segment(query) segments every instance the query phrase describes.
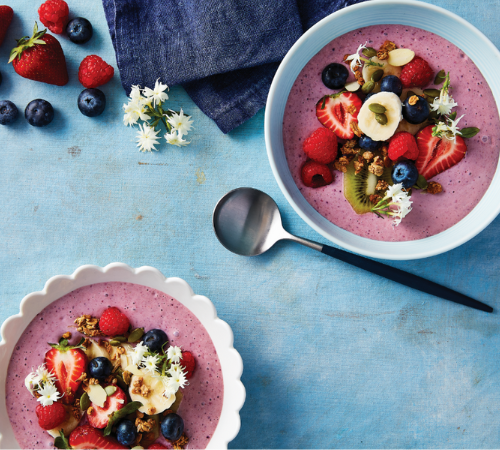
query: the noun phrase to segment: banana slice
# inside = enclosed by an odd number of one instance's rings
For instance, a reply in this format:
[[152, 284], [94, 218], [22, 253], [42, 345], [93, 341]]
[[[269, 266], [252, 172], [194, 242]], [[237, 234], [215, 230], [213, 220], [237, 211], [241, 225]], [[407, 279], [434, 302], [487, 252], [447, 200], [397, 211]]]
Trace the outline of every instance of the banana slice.
[[[365, 101], [360, 110], [358, 116], [358, 126], [361, 131], [375, 141], [386, 141], [394, 134], [402, 118], [402, 105], [400, 99], [396, 94], [389, 92], [379, 92]], [[375, 115], [368, 107], [373, 103], [380, 104], [386, 108], [385, 114], [387, 118], [387, 122], [384, 126], [377, 122]]]
[[90, 346], [86, 348], [85, 352], [89, 362], [90, 361], [97, 357], [105, 357], [110, 360], [110, 355], [104, 347], [99, 345], [96, 341], [90, 339], [91, 344]]
[[55, 438], [60, 436], [60, 431], [61, 429], [66, 437], [79, 425], [79, 420], [75, 418], [71, 410], [71, 405], [64, 405], [66, 412], [66, 416], [64, 421], [60, 425], [53, 429], [47, 431], [51, 436]]
[[[164, 411], [172, 405], [176, 401], [176, 396], [172, 395], [166, 398], [163, 394], [165, 389], [161, 380], [152, 376], [148, 372], [143, 369], [139, 369], [140, 375], [132, 375], [129, 393], [132, 401], [139, 401], [144, 405], [139, 410], [139, 411], [149, 415], [158, 414]], [[134, 383], [141, 385], [145, 385], [150, 391], [146, 397], [132, 392], [134, 389]]]
[[[111, 346], [110, 358], [112, 361], [119, 360], [122, 368], [124, 370], [130, 365], [132, 364], [132, 357], [131, 353], [134, 351], [134, 347], [130, 344], [126, 343], [123, 343], [118, 346]], [[126, 353], [119, 353], [119, 348], [122, 346]]]
[[[376, 57], [372, 57], [370, 61], [383, 65], [383, 67], [376, 66], [364, 64], [362, 71], [362, 75], [365, 82], [370, 81], [372, 76], [374, 72], [380, 69], [384, 70], [384, 77], [390, 75], [400, 76], [402, 69], [403, 68], [390, 65], [387, 60], [380, 60]], [[376, 89], [378, 84], [380, 87], [380, 81], [376, 83]]]
[[424, 96], [423, 90], [419, 89], [421, 88], [413, 87], [415, 88], [407, 88], [403, 89], [401, 96], [400, 95], [401, 102], [404, 102], [408, 96], [408, 92], [410, 91], [417, 95], [422, 96]]

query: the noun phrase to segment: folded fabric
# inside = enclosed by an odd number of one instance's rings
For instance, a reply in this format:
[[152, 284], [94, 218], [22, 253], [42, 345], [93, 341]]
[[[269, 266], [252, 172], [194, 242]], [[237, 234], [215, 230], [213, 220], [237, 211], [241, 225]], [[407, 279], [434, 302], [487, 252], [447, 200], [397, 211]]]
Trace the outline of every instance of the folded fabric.
[[264, 106], [272, 79], [282, 58], [303, 32], [319, 20], [340, 8], [364, 0], [122, 0], [102, 0], [115, 51], [123, 88], [129, 93], [132, 85], [153, 86], [157, 78], [169, 85], [182, 84], [188, 94], [203, 112], [212, 119], [223, 132], [227, 133], [253, 116]]

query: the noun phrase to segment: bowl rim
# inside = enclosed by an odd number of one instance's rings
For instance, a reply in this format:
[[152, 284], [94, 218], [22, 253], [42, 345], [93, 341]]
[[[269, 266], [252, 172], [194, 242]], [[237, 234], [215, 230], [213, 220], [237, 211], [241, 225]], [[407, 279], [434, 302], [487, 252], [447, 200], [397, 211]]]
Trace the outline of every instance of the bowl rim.
[[[277, 100], [277, 93], [283, 80], [289, 78], [290, 63], [298, 55], [305, 44], [314, 41], [315, 34], [324, 28], [335, 29], [335, 23], [352, 14], [369, 13], [383, 7], [395, 7], [401, 15], [401, 8], [420, 8], [430, 14], [437, 14], [459, 26], [462, 34], [471, 34], [483, 44], [480, 54], [490, 54], [490, 61], [495, 59], [497, 67], [500, 71], [500, 52], [484, 34], [471, 24], [459, 16], [438, 6], [415, 0], [377, 0], [352, 5], [331, 14], [317, 23], [304, 33], [288, 52], [278, 68], [271, 85], [266, 105], [264, 124], [266, 150], [273, 174], [281, 190], [288, 202], [302, 219], [317, 232], [335, 244], [354, 252], [370, 257], [392, 260], [408, 260], [426, 258], [443, 253], [459, 246], [471, 239], [479, 233], [495, 219], [500, 212], [500, 201], [493, 208], [484, 206], [495, 185], [500, 189], [500, 161], [497, 167], [490, 185], [482, 198], [469, 214], [453, 226], [435, 235], [421, 239], [410, 241], [391, 242], [374, 240], [356, 235], [333, 224], [317, 212], [305, 199], [294, 182], [289, 186], [283, 181], [283, 172], [290, 171], [288, 167], [281, 169], [277, 158], [284, 153], [282, 138], [283, 111]], [[443, 33], [419, 25], [417, 27], [439, 35], [463, 50], [473, 61], [486, 79], [494, 97], [498, 113], [500, 110], [500, 90], [495, 89], [481, 65], [452, 38]], [[329, 42], [340, 35], [358, 28], [384, 23], [393, 24], [397, 22], [379, 20], [375, 22], [361, 25], [331, 36], [327, 42], [319, 41], [304, 63], [293, 77], [292, 85], [296, 78], [307, 62]], [[279, 117], [279, 138], [272, 138], [278, 126], [276, 117]], [[479, 212], [482, 220], [475, 220]], [[409, 23], [402, 23], [409, 26], [416, 26]], [[453, 239], [449, 239], [450, 234], [454, 235]], [[290, 90], [285, 93], [287, 99]], [[332, 229], [338, 236], [332, 235]], [[276, 139], [281, 143], [276, 144]]]
[[34, 317], [44, 308], [68, 293], [87, 285], [105, 282], [128, 282], [153, 288], [173, 297], [189, 309], [200, 321], [207, 331], [216, 349], [220, 362], [223, 376], [224, 396], [220, 418], [213, 435], [206, 449], [227, 448], [228, 443], [235, 438], [239, 431], [241, 423], [239, 413], [245, 401], [246, 392], [240, 378], [243, 370], [243, 360], [233, 345], [234, 336], [229, 325], [217, 317], [215, 306], [207, 297], [195, 294], [190, 285], [181, 278], [164, 276], [159, 270], [149, 266], [133, 268], [123, 263], [112, 263], [104, 267], [93, 265], [83, 265], [76, 269], [72, 275], [55, 275], [46, 282], [42, 291], [33, 292], [25, 296], [20, 303], [20, 312], [8, 318], [1, 326], [0, 359], [3, 363], [0, 369], [0, 448], [19, 448], [11, 426], [6, 407], [6, 383], [8, 364], [13, 350], [19, 338]]

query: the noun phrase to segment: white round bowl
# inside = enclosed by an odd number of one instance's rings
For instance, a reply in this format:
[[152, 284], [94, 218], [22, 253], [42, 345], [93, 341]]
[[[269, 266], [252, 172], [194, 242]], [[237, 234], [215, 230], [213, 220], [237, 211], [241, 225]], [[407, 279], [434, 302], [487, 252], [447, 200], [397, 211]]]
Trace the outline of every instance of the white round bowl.
[[299, 215], [315, 230], [334, 243], [354, 252], [371, 257], [396, 260], [406, 260], [424, 258], [442, 253], [461, 245], [482, 231], [500, 213], [500, 202], [497, 197], [500, 190], [500, 174], [498, 168], [489, 188], [479, 203], [466, 217], [449, 229], [431, 237], [407, 242], [388, 242], [373, 240], [358, 236], [335, 225], [319, 214], [305, 199], [294, 182], [287, 163], [283, 142], [283, 116], [289, 93], [298, 75], [311, 58], [333, 39], [358, 28], [381, 24], [398, 24], [416, 27], [432, 32], [446, 39], [464, 51], [473, 61], [484, 76], [491, 89], [498, 108], [500, 101], [500, 84], [494, 81], [500, 72], [500, 52], [482, 33], [462, 18], [439, 7], [417, 1], [401, 0], [377, 0], [351, 6], [330, 15], [311, 28], [297, 41], [284, 58], [273, 80], [267, 101], [265, 117], [265, 137], [268, 156], [274, 175], [285, 197]]
[[200, 321], [210, 335], [220, 360], [223, 375], [224, 397], [220, 420], [208, 445], [208, 449], [225, 449], [230, 441], [236, 437], [240, 428], [240, 419], [239, 412], [245, 400], [245, 389], [240, 380], [243, 369], [243, 364], [240, 355], [233, 347], [233, 333], [228, 324], [217, 317], [216, 310], [211, 301], [203, 296], [195, 295], [189, 284], [179, 278], [167, 278], [155, 268], [146, 266], [134, 269], [123, 263], [112, 263], [103, 268], [92, 265], [80, 266], [71, 276], [61, 275], [52, 277], [46, 283], [43, 291], [31, 293], [21, 301], [20, 313], [7, 319], [1, 327], [0, 358], [0, 448], [19, 448], [11, 426], [6, 407], [6, 378], [9, 361], [15, 345], [29, 323], [45, 307], [75, 289], [92, 284], [115, 281], [133, 283], [153, 288], [173, 297], [189, 309]]

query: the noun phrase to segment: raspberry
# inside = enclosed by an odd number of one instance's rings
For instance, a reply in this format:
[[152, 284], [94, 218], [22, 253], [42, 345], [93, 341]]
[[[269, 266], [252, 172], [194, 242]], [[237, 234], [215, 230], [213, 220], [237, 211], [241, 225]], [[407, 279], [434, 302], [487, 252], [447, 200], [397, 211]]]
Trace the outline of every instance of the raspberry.
[[187, 372], [186, 377], [188, 379], [192, 377], [196, 364], [194, 357], [191, 352], [187, 351], [183, 351], [185, 352], [182, 352], [182, 357], [180, 360], [179, 364], [183, 367], [184, 367]]
[[332, 131], [326, 128], [319, 128], [311, 134], [303, 143], [303, 150], [310, 159], [322, 164], [328, 164], [334, 161], [337, 155], [337, 137]]
[[127, 332], [130, 325], [128, 318], [116, 307], [110, 307], [103, 312], [99, 321], [99, 327], [101, 331], [105, 334], [109, 336], [114, 336], [121, 335]]
[[324, 186], [329, 184], [333, 182], [333, 175], [330, 169], [327, 165], [323, 164], [310, 160], [303, 165], [301, 172], [301, 177], [304, 184], [308, 187], [316, 188]]
[[419, 155], [419, 149], [417, 145], [416, 141], [413, 135], [407, 132], [398, 132], [390, 139], [389, 144], [388, 155], [391, 160], [395, 161], [402, 157], [413, 160], [417, 159]]
[[45, 26], [52, 32], [56, 34], [62, 34], [65, 25], [69, 14], [69, 9], [67, 3], [63, 0], [48, 0], [40, 6], [38, 10], [40, 20], [44, 26]]
[[55, 402], [51, 405], [47, 406], [43, 406], [40, 404], [37, 406], [35, 411], [37, 416], [39, 425], [42, 429], [46, 430], [50, 430], [56, 427], [62, 423], [65, 419], [66, 415], [66, 410], [62, 403]]
[[404, 88], [419, 87], [423, 87], [430, 83], [433, 77], [433, 72], [429, 65], [425, 60], [420, 57], [416, 56], [412, 61], [404, 66], [400, 75], [400, 79], [402, 83]]
[[105, 84], [110, 81], [114, 74], [114, 68], [108, 64], [97, 55], [89, 55], [80, 64], [78, 76], [80, 83], [86, 88], [95, 88]]

